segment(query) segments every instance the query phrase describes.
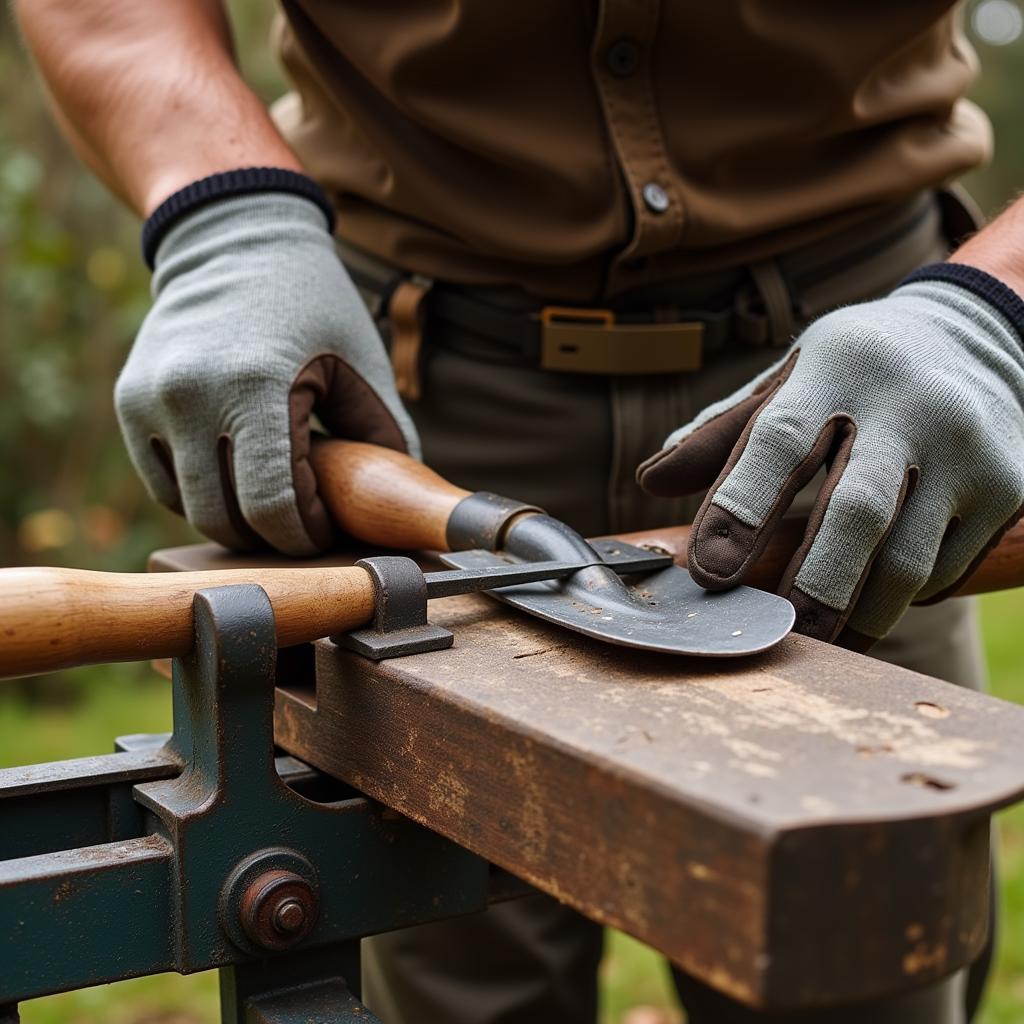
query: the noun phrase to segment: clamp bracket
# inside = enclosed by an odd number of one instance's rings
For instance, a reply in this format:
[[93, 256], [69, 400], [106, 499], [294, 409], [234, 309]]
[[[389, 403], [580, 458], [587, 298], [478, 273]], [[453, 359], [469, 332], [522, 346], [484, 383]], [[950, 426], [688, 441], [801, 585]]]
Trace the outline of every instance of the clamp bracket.
[[375, 592], [375, 616], [371, 626], [332, 637], [334, 643], [376, 661], [394, 657], [444, 649], [452, 646], [455, 638], [450, 631], [430, 624], [427, 619], [427, 584], [423, 573], [414, 560], [401, 556], [377, 556], [359, 560], [355, 564], [369, 572]]

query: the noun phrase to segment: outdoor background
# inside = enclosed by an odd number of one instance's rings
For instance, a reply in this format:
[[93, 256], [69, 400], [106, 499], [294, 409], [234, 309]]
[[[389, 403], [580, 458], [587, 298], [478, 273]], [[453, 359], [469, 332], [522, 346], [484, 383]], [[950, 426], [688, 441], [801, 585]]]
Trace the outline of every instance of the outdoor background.
[[[0, 565], [44, 563], [108, 569], [141, 570], [151, 549], [196, 538], [179, 519], [153, 506], [132, 472], [118, 434], [111, 403], [111, 386], [148, 304], [148, 275], [138, 254], [138, 223], [96, 184], [57, 135], [7, 10], [0, 14]], [[0, 767], [109, 751], [115, 734], [168, 729], [168, 690], [141, 665], [86, 670], [0, 686]], [[995, 213], [1024, 186], [1024, 120], [1020, 115], [1024, 49], [1021, 9], [1009, 0], [981, 0], [967, 6], [965, 19], [984, 68], [973, 95], [993, 120], [997, 142], [995, 163], [966, 182], [987, 212]], [[21, 1007], [25, 1024], [196, 1024], [216, 1020], [216, 977], [213, 973], [187, 979], [168, 975], [34, 1001]], [[1024, 809], [1001, 816], [1003, 931], [997, 970], [982, 1024], [1017, 1024], [1024, 1019]], [[682, 1019], [671, 1007], [665, 970], [657, 957], [621, 936], [613, 936], [603, 972], [603, 1024], [654, 1024]], [[982, 608], [993, 691], [1008, 700], [1024, 700], [1024, 651], [1020, 641], [1024, 599], [1024, 591], [984, 598]], [[270, 100], [284, 88], [267, 45], [271, 0], [237, 0], [231, 4], [242, 63], [249, 81]]]

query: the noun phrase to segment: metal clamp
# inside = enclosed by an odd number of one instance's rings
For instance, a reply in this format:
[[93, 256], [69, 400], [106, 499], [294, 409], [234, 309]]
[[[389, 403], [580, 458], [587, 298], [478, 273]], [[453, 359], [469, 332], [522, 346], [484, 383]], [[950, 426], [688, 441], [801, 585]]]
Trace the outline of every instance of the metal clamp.
[[195, 647], [173, 666], [174, 734], [168, 737], [130, 737], [118, 743], [127, 752], [0, 772], [0, 1024], [17, 1024], [17, 1002], [56, 992], [173, 970], [183, 973], [220, 968], [223, 1024], [281, 1024], [312, 1020], [327, 1024], [372, 1024], [376, 1019], [358, 1003], [360, 937], [478, 911], [489, 901], [488, 866], [481, 858], [290, 758], [274, 758], [275, 682], [298, 670], [279, 663], [273, 609], [262, 587], [245, 584], [201, 590], [193, 599]]
[[481, 548], [490, 551], [496, 551], [503, 546], [505, 530], [510, 523], [522, 514], [530, 512], [543, 514], [543, 510], [536, 506], [490, 492], [480, 491], [469, 495], [457, 504], [450, 514], [446, 529], [446, 540], [450, 551], [458, 551]]
[[335, 643], [373, 660], [377, 660], [449, 648], [454, 642], [453, 634], [444, 628], [431, 625], [427, 620], [427, 585], [423, 573], [412, 559], [400, 556], [379, 556], [359, 560], [355, 564], [370, 573], [375, 595], [375, 614], [372, 626], [331, 637]]

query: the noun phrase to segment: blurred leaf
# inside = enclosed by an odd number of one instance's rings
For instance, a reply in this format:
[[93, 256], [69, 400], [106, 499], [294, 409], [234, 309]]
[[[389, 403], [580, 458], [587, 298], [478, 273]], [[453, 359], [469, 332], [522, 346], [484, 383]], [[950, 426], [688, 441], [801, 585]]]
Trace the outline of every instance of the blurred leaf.
[[75, 523], [64, 510], [49, 508], [30, 514], [23, 519], [18, 530], [19, 542], [24, 550], [31, 553], [36, 553], [67, 546], [75, 535]]

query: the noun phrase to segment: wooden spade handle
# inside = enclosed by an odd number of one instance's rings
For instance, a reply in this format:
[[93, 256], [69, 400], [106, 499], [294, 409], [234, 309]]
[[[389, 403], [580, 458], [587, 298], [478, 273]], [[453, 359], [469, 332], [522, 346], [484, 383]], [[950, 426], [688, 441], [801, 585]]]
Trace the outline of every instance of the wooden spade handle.
[[446, 529], [449, 518], [456, 505], [471, 493], [455, 486], [421, 463], [400, 452], [365, 443], [320, 439], [314, 441], [310, 459], [317, 478], [319, 492], [337, 523], [350, 535], [368, 544], [399, 549], [419, 549], [447, 551]]
[[81, 664], [174, 657], [186, 654], [193, 645], [192, 598], [198, 589], [252, 582], [265, 588], [275, 612], [278, 646], [287, 646], [357, 627], [371, 620], [374, 610], [374, 592], [368, 573], [358, 567], [238, 569], [175, 573], [110, 573], [58, 568], [34, 567], [0, 569], [0, 678], [41, 673]]
[[[471, 493], [450, 483], [426, 466], [399, 452], [368, 444], [323, 439], [314, 442], [311, 458], [321, 494], [336, 521], [351, 535], [369, 544], [404, 549], [448, 550], [446, 527], [454, 507]], [[956, 593], [965, 595], [1024, 586], [1024, 520], [1008, 533]], [[806, 519], [783, 519], [749, 577], [750, 585], [773, 590], [804, 535]], [[623, 541], [660, 546], [673, 554], [679, 564], [685, 565], [689, 525], [622, 535]]]
[[[192, 646], [192, 600], [197, 589], [253, 582], [265, 588], [274, 608], [279, 646], [287, 646], [350, 629], [370, 621], [374, 611], [374, 591], [368, 574], [360, 568], [242, 568], [165, 574], [106, 573], [60, 568], [0, 568], [0, 678], [41, 673], [89, 663], [167, 658], [186, 654]], [[456, 487], [411, 457], [376, 445], [325, 440], [316, 442], [311, 457], [321, 493], [337, 521], [350, 535], [379, 548], [448, 550], [445, 535], [450, 512], [469, 492]]]
[[[956, 596], [964, 596], [1024, 586], [1024, 519], [1007, 532], [996, 546], [956, 592]], [[807, 524], [805, 519], [783, 519], [745, 582], [761, 589], [774, 590], [803, 537]], [[686, 565], [690, 525], [620, 535], [622, 540], [630, 543], [659, 547], [672, 554], [679, 565]]]
[[[0, 568], [0, 678], [45, 672], [80, 664], [175, 657], [187, 653], [192, 644], [192, 598], [198, 589], [242, 583], [257, 583], [267, 591], [275, 612], [278, 646], [288, 646], [354, 628], [372, 619], [375, 594], [368, 574], [360, 568], [307, 567], [235, 569], [177, 573], [127, 574], [56, 568]], [[321, 494], [335, 518], [349, 534], [376, 547], [448, 551], [446, 528], [453, 509], [470, 493], [449, 483], [432, 470], [401, 453], [368, 444], [327, 440], [315, 442], [311, 457]], [[1024, 521], [1011, 529], [958, 591], [960, 595], [1024, 586]], [[764, 589], [773, 589], [801, 540], [806, 523], [801, 520], [783, 520], [747, 582]], [[666, 549], [685, 565], [690, 528], [682, 526], [624, 535], [621, 540]]]

